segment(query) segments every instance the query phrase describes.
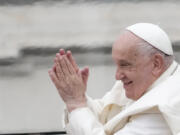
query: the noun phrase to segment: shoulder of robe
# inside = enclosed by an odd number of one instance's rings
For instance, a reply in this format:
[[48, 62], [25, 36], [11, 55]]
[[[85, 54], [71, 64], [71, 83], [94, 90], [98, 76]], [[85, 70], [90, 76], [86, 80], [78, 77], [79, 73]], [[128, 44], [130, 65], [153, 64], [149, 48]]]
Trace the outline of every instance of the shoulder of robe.
[[[180, 97], [180, 86], [179, 82], [180, 78], [180, 74], [177, 74], [170, 77], [159, 85], [152, 89], [141, 97], [140, 99], [135, 102], [123, 111], [116, 116], [105, 125], [105, 128], [108, 132], [117, 131], [117, 129], [118, 129], [122, 128], [125, 123], [124, 120], [131, 116], [138, 114], [150, 112], [153, 113], [154, 109], [152, 108], [156, 108], [157, 111], [158, 109], [160, 114], [161, 113], [167, 122], [171, 129], [173, 133], [177, 133], [180, 132]], [[121, 126], [116, 129], [117, 125], [121, 125]], [[122, 123], [124, 124], [119, 124]]]

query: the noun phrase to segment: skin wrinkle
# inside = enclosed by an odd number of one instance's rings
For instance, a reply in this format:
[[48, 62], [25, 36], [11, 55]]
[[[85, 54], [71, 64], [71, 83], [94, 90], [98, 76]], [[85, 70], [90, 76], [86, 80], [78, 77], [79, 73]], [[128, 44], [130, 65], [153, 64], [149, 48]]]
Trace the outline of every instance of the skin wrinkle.
[[71, 71], [72, 67], [71, 68], [70, 70], [69, 66], [71, 66], [68, 62], [69, 62], [65, 56], [62, 57], [67, 60], [65, 60], [66, 67], [71, 75], [72, 74], [75, 72], [72, 70]]
[[[168, 68], [172, 61], [170, 61], [172, 56], [168, 57], [163, 53], [162, 53], [143, 40], [132, 33], [126, 30], [118, 39], [114, 44], [112, 48], [112, 58], [115, 63], [117, 68], [116, 73], [116, 80], [121, 80], [127, 97], [133, 100], [138, 100], [148, 89], [157, 78]], [[65, 53], [65, 51], [61, 48], [59, 55], [62, 58], [60, 59], [56, 57], [56, 62], [55, 68], [53, 67], [49, 72], [52, 80], [56, 86], [64, 102], [65, 102], [69, 112], [77, 108], [83, 107], [87, 106], [86, 98], [85, 94], [87, 86], [87, 81], [89, 74], [88, 67], [81, 70], [78, 67], [70, 52]], [[62, 74], [57, 76], [57, 73]], [[75, 71], [72, 73], [71, 71]]]
[[[151, 53], [152, 52], [145, 52], [150, 50], [146, 49], [142, 49], [142, 46], [143, 40], [140, 38], [131, 33], [132, 32], [125, 31], [114, 44], [112, 50], [112, 55], [113, 59], [117, 66], [116, 75], [116, 80], [121, 80], [125, 89], [126, 95], [127, 97], [132, 99], [135, 100], [139, 99], [146, 91], [158, 77], [166, 70], [164, 62], [162, 55], [157, 55], [157, 53], [152, 54]], [[163, 65], [156, 65], [155, 62], [159, 62], [157, 63]], [[162, 63], [158, 63], [162, 60], [163, 61]], [[155, 66], [159, 66], [160, 67], [155, 67]], [[149, 53], [152, 55], [148, 55]]]

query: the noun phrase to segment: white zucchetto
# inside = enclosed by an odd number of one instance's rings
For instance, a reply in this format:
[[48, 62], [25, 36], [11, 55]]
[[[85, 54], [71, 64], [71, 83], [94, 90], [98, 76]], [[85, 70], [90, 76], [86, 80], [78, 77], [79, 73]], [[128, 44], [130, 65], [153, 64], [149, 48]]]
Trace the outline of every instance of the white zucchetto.
[[171, 42], [168, 36], [159, 26], [149, 23], [138, 23], [133, 25], [132, 25], [126, 28], [129, 31], [133, 33], [137, 36], [144, 40], [156, 48], [160, 50], [166, 54], [169, 55], [173, 55], [173, 51]]

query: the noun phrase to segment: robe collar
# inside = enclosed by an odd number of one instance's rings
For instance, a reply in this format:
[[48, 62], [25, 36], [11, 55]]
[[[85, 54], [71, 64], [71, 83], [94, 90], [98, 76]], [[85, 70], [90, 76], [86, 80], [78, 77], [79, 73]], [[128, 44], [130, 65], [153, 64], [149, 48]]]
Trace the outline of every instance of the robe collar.
[[[162, 75], [155, 81], [154, 82], [147, 90], [144, 94], [149, 93], [147, 92], [151, 91], [151, 89], [155, 88], [157, 86], [167, 79], [168, 77], [174, 74], [174, 73], [177, 69], [179, 64], [174, 60], [172, 63], [164, 73], [162, 73]], [[134, 100], [128, 99], [130, 100], [126, 103], [125, 108], [129, 107], [131, 105], [136, 101]]]
[[178, 67], [178, 63], [175, 61], [172, 62], [172, 63], [164, 73], [162, 73], [162, 75], [148, 88], [147, 92], [155, 87], [164, 81], [170, 76], [174, 74], [174, 73]]

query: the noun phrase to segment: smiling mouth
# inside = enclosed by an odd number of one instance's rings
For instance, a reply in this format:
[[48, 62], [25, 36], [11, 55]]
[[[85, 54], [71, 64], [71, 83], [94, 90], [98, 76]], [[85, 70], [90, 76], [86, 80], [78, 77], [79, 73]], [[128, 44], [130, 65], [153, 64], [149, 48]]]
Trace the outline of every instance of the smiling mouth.
[[132, 83], [134, 81], [128, 81], [130, 82], [125, 82], [124, 85], [128, 85]]

